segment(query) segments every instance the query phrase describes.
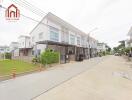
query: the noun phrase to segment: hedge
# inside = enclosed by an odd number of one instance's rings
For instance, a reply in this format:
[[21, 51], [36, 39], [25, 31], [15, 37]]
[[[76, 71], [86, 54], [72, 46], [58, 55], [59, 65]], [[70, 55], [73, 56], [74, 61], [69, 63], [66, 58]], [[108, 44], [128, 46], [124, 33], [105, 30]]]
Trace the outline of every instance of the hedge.
[[45, 65], [45, 64], [49, 64], [58, 63], [59, 61], [59, 54], [60, 53], [49, 50], [47, 50], [41, 54], [40, 59], [41, 63]]

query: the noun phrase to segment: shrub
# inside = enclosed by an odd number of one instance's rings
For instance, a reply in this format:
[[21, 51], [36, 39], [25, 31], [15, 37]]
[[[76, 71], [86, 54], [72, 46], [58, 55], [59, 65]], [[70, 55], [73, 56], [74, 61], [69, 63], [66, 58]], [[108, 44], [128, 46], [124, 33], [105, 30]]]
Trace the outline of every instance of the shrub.
[[34, 64], [39, 63], [40, 63], [40, 58], [38, 57], [36, 57], [32, 59], [32, 61]]
[[11, 59], [11, 53], [5, 53], [5, 59]]
[[58, 63], [59, 61], [59, 53], [57, 52], [52, 51], [48, 49], [49, 50], [47, 50], [41, 54], [41, 55], [40, 59], [41, 63], [45, 65], [46, 64]]

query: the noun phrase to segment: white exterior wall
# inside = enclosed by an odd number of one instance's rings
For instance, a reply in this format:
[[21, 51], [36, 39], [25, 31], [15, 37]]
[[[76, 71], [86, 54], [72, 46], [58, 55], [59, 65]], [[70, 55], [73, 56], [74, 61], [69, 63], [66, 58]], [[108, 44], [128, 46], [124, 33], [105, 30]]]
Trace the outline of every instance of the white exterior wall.
[[13, 44], [13, 41], [10, 45], [10, 52], [18, 48], [19, 47], [19, 43], [15, 42]]
[[[48, 25], [53, 27], [59, 30], [59, 42], [61, 42], [61, 26], [60, 25], [55, 23], [52, 21], [48, 20], [48, 24], [47, 22]], [[48, 36], [47, 34], [48, 38], [46, 39], [50, 40], [50, 29], [48, 27]]]
[[[45, 24], [47, 24], [47, 20], [45, 19], [44, 21], [37, 26], [38, 27], [34, 29], [33, 32], [30, 33], [31, 41], [32, 46], [36, 44], [36, 42], [47, 40], [49, 40], [49, 37], [47, 33], [48, 33], [48, 26]], [[39, 35], [41, 33], [43, 33], [42, 37], [40, 40]]]
[[13, 55], [14, 57], [18, 57], [19, 55], [19, 49], [15, 49], [17, 50], [14, 50]]
[[19, 44], [19, 48], [31, 48], [31, 42], [30, 38], [23, 36], [21, 38], [20, 36], [18, 42]]
[[98, 52], [102, 51], [106, 51], [106, 44], [102, 43], [104, 44], [97, 45], [97, 48]]

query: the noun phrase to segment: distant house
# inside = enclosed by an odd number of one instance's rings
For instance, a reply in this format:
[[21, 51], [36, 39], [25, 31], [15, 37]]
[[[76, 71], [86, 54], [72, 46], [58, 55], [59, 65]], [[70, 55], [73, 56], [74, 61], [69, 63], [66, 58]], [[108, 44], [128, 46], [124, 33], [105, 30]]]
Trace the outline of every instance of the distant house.
[[10, 53], [11, 52], [19, 48], [19, 43], [17, 42], [11, 42], [10, 47], [9, 45], [10, 49]]
[[100, 52], [105, 52], [107, 49], [107, 44], [105, 43], [97, 43], [97, 51]]
[[9, 46], [0, 46], [0, 54], [9, 53], [10, 51], [10, 50]]
[[27, 36], [21, 35], [18, 39], [18, 48], [17, 48], [11, 53], [13, 54], [12, 57], [14, 59], [23, 59], [27, 60], [27, 59], [31, 61], [33, 57], [32, 52], [31, 40], [29, 36]]
[[126, 41], [125, 39], [125, 47], [127, 48], [128, 47], [132, 47], [132, 27], [131, 27], [127, 35], [129, 37]]

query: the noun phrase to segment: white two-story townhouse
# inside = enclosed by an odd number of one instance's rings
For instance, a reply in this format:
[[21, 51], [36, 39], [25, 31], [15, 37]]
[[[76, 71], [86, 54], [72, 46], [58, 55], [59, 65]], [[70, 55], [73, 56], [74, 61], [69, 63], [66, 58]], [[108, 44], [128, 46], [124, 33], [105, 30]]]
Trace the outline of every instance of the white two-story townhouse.
[[29, 36], [26, 36], [22, 35], [18, 38], [19, 48], [19, 55], [22, 56], [32, 56], [32, 51], [31, 40]]
[[18, 48], [15, 48], [12, 52], [12, 59], [17, 59], [27, 61], [31, 61], [34, 56], [34, 53], [32, 49], [33, 49], [32, 45], [31, 44], [31, 40], [30, 36], [26, 36], [22, 35], [20, 37], [19, 35], [18, 42]]
[[88, 54], [87, 39], [87, 34], [86, 34], [80, 30], [70, 24], [58, 17], [51, 13], [48, 13], [40, 22], [31, 32], [30, 34], [31, 40], [31, 44], [33, 47], [34, 55], [37, 56], [38, 56], [47, 49], [49, 48], [49, 49], [60, 52], [60, 59], [61, 63], [64, 63], [70, 60], [74, 60], [78, 59], [79, 55], [84, 55], [85, 58], [88, 58]]
[[105, 43], [98, 43], [97, 46], [97, 51], [100, 52], [105, 52], [107, 49], [107, 44]]

